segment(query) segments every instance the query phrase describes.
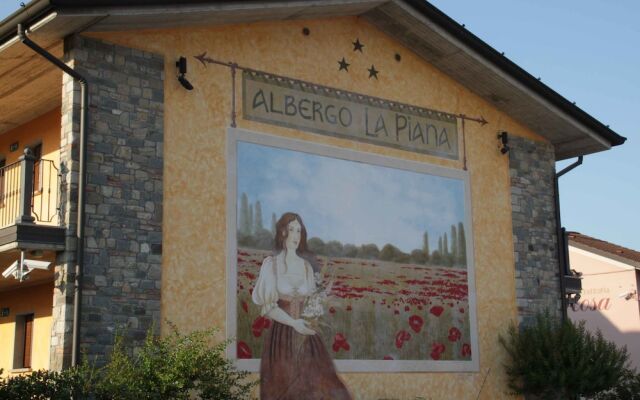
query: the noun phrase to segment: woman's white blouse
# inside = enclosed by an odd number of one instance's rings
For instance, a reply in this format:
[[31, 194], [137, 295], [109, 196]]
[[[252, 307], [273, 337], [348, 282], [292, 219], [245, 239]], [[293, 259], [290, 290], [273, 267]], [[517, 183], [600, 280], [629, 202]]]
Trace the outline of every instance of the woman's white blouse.
[[[302, 283], [294, 286], [295, 276], [283, 272], [284, 259], [283, 252], [278, 255], [266, 257], [260, 269], [259, 275], [252, 293], [252, 299], [254, 303], [261, 306], [261, 316], [269, 313], [272, 309], [277, 307], [277, 302], [280, 296], [309, 296], [315, 289], [315, 281], [313, 271], [307, 261], [304, 261], [305, 269], [305, 278]], [[274, 266], [274, 258], [277, 262]]]

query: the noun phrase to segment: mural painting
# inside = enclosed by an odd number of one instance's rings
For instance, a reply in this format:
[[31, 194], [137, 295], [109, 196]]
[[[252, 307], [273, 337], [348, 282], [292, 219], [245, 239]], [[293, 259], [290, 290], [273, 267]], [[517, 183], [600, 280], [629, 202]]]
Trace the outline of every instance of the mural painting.
[[260, 372], [263, 398], [278, 398], [285, 392], [317, 387], [332, 394], [326, 398], [351, 398], [334, 371], [477, 371], [477, 346], [469, 208], [468, 181], [465, 172], [436, 167], [237, 130], [229, 129], [229, 257], [228, 334], [238, 345], [229, 352], [241, 368]]

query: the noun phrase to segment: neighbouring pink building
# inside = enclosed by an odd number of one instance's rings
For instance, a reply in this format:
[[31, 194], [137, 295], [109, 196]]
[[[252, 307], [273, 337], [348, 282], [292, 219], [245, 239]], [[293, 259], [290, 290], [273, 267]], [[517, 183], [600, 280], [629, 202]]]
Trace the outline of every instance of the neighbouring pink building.
[[582, 274], [582, 291], [580, 300], [569, 307], [568, 314], [573, 322], [584, 320], [588, 329], [594, 331], [599, 328], [605, 337], [619, 345], [626, 345], [630, 355], [633, 366], [640, 369], [640, 304], [638, 294], [640, 283], [640, 252], [629, 249], [575, 232], [569, 232], [569, 248], [570, 268]]

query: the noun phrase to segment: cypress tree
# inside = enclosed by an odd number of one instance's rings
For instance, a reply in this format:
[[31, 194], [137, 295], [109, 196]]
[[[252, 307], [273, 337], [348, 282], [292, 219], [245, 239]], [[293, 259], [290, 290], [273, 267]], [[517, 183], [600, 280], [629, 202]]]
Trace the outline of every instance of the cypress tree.
[[247, 235], [250, 233], [249, 214], [249, 204], [247, 195], [243, 192], [241, 196], [241, 200], [239, 216], [239, 222], [238, 220], [239, 225], [238, 230], [240, 234]]
[[276, 214], [274, 213], [272, 213], [271, 220], [271, 231], [275, 238], [276, 230]]
[[443, 244], [443, 251], [442, 255], [446, 258], [449, 254], [448, 245], [448, 241], [447, 234], [445, 231], [444, 235]]
[[423, 252], [425, 259], [425, 261], [429, 261], [430, 256], [429, 239], [428, 233], [425, 229], [425, 231], [423, 235]]
[[251, 235], [253, 233], [254, 223], [254, 217], [253, 204], [251, 203], [249, 203], [249, 208], [248, 219], [247, 226], [248, 224], [248, 229], [247, 234]]
[[440, 236], [438, 240], [438, 251], [441, 256], [443, 253], [443, 247], [442, 236]]
[[458, 241], [456, 227], [455, 225], [451, 225], [451, 257], [453, 264], [457, 264], [458, 262]]
[[256, 201], [255, 208], [255, 213], [254, 230], [255, 232], [259, 232], [263, 230], [263, 225], [262, 214], [261, 205], [260, 201]]
[[465, 267], [467, 262], [466, 245], [466, 240], [465, 235], [464, 226], [462, 222], [459, 222], [458, 227], [458, 240], [459, 260], [460, 264], [465, 265]]

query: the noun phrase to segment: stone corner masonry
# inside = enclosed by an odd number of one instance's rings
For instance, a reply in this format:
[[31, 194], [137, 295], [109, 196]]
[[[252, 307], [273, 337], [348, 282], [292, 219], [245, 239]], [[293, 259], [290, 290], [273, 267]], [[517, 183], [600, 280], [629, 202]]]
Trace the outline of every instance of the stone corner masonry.
[[561, 298], [557, 248], [554, 191], [555, 158], [553, 147], [549, 144], [526, 139], [519, 137], [509, 136], [509, 153], [515, 270], [518, 321], [521, 326], [526, 326], [535, 322], [535, 314], [547, 310], [560, 320], [561, 314]]
[[[115, 333], [121, 331], [137, 346], [141, 346], [149, 329], [160, 330], [161, 257], [162, 240], [164, 61], [162, 56], [75, 35], [65, 41], [65, 60], [87, 77], [89, 85], [89, 108], [87, 142], [86, 226], [85, 231], [80, 340], [82, 353], [101, 362], [112, 347]], [[77, 205], [78, 155], [79, 87], [73, 80], [65, 76], [63, 81], [61, 142], [62, 198], [62, 215], [67, 228], [67, 249], [57, 257], [51, 349], [51, 369], [59, 369], [68, 365], [71, 343], [72, 298], [76, 240], [74, 236]]]

